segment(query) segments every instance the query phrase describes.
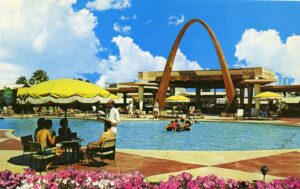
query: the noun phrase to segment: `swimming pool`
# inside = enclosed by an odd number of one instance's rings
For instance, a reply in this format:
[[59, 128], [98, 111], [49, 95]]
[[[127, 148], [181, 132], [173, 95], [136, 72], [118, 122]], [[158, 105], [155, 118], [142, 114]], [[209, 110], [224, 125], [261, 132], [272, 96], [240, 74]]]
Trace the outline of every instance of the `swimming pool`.
[[[118, 125], [117, 148], [128, 149], [176, 150], [197, 150], [212, 151], [235, 150], [289, 149], [300, 149], [300, 128], [296, 127], [284, 126], [265, 124], [234, 123], [216, 122], [203, 122], [192, 125], [192, 131], [188, 132], [168, 132], [164, 130], [164, 126], [169, 121], [123, 121]], [[85, 140], [81, 143], [84, 145], [92, 141], [97, 141], [103, 130], [103, 125], [101, 122], [89, 120], [69, 119], [69, 125], [72, 131], [78, 133], [78, 136]], [[37, 119], [4, 119], [0, 120], [0, 129], [15, 129], [15, 136], [21, 136], [33, 133], [36, 127], [36, 123]], [[59, 125], [59, 119], [52, 119], [57, 132]]]

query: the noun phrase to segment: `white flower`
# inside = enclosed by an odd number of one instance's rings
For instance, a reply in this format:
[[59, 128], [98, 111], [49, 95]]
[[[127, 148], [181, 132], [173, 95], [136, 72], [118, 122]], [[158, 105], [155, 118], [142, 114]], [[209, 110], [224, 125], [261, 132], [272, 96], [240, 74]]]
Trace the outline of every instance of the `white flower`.
[[110, 181], [110, 185], [113, 186], [114, 186], [114, 181]]
[[66, 179], [64, 179], [63, 178], [62, 183], [66, 185], [68, 180]]
[[97, 181], [95, 182], [93, 182], [92, 185], [94, 186], [98, 186], [99, 184], [99, 182]]
[[42, 183], [48, 184], [48, 180], [46, 179], [44, 179], [43, 178]]

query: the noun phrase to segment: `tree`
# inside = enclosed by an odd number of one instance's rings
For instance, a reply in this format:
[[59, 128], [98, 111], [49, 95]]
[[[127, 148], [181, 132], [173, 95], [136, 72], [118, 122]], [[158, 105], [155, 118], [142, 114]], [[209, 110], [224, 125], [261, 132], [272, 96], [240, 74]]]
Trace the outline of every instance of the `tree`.
[[16, 84], [24, 84], [25, 87], [29, 87], [28, 86], [27, 80], [25, 76], [21, 76], [17, 79]]
[[49, 79], [49, 78], [46, 71], [42, 70], [36, 70], [33, 74], [31, 78], [35, 79], [37, 83], [44, 82], [44, 81], [48, 81]]
[[81, 81], [84, 81], [90, 83], [91, 81], [87, 79], [85, 80], [81, 78], [73, 78], [73, 79]]

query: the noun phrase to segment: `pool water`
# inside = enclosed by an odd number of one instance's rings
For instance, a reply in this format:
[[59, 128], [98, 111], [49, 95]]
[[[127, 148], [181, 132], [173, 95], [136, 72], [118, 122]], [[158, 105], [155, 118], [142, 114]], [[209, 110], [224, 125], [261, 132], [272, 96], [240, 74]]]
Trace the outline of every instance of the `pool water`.
[[[235, 150], [289, 149], [300, 149], [300, 128], [296, 127], [264, 124], [234, 123], [216, 122], [203, 122], [192, 125], [192, 131], [182, 132], [169, 132], [165, 131], [164, 126], [170, 121], [123, 121], [118, 125], [117, 144], [117, 148], [128, 149], [171, 150], [197, 150], [212, 151]], [[81, 143], [85, 146], [88, 142], [97, 141], [103, 131], [103, 123], [97, 121], [74, 119], [69, 119], [69, 125], [72, 131], [77, 133], [79, 137], [85, 140]], [[0, 129], [13, 129], [16, 131], [15, 135], [18, 136], [33, 134], [36, 127], [37, 119], [2, 119], [0, 122]], [[58, 132], [59, 124], [59, 119], [52, 119], [54, 127]]]

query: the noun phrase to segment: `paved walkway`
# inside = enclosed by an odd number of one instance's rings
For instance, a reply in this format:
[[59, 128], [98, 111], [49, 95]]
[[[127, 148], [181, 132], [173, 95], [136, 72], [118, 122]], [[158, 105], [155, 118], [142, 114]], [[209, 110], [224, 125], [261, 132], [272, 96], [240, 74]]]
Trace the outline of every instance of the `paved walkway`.
[[[153, 181], [166, 180], [169, 175], [175, 175], [184, 171], [192, 173], [195, 176], [202, 176], [212, 174], [225, 178], [241, 179], [246, 180], [258, 180], [263, 179], [259, 169], [263, 165], [267, 165], [270, 171], [266, 179], [268, 180], [284, 178], [288, 176], [300, 177], [300, 149], [286, 150], [270, 150], [248, 151], [195, 151], [138, 150], [121, 149], [117, 149], [116, 160], [117, 165], [115, 166], [112, 160], [105, 160], [105, 166], [98, 164], [91, 165], [80, 163], [72, 164], [76, 169], [93, 170], [103, 169], [103, 170], [128, 172], [129, 171], [138, 170], [143, 173], [147, 177], [149, 181]], [[22, 172], [24, 168], [28, 168], [28, 155], [22, 160], [22, 147], [19, 139], [13, 136], [11, 130], [0, 130], [0, 171], [6, 169], [18, 172]], [[285, 118], [271, 123], [287, 124], [296, 126], [300, 125], [300, 119]], [[58, 165], [58, 170], [68, 168], [70, 165]], [[226, 121], [222, 118], [216, 117], [211, 117], [207, 120], [219, 120]]]

